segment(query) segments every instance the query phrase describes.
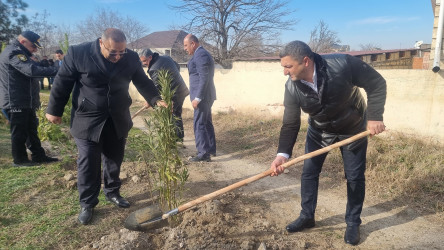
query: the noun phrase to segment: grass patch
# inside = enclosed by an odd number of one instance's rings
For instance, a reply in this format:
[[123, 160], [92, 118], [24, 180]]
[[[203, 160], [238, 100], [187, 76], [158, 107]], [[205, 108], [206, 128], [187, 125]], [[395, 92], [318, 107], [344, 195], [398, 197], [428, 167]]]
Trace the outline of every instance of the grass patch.
[[[51, 142], [52, 148], [61, 149], [58, 157], [63, 157], [62, 161], [42, 167], [18, 168], [12, 167], [9, 129], [0, 119], [0, 249], [77, 249], [98, 240], [103, 236], [122, 229], [122, 222], [128, 214], [128, 210], [120, 210], [105, 201], [102, 193], [99, 197], [99, 202], [91, 225], [85, 226], [77, 224], [77, 216], [79, 211], [78, 194], [76, 189], [67, 188], [63, 179], [68, 170], [76, 170], [74, 143], [70, 149], [66, 145], [73, 142], [71, 138], [66, 142]], [[369, 199], [380, 199], [396, 206], [406, 205], [418, 211], [428, 214], [444, 212], [444, 154], [444, 146], [401, 133], [388, 132], [369, 139], [367, 173], [367, 194]], [[254, 160], [264, 170], [268, 168], [276, 153], [281, 122], [280, 118], [273, 119], [236, 113], [220, 113], [213, 116], [218, 146], [221, 151]], [[333, 150], [326, 159], [321, 182], [344, 183], [342, 163], [339, 150]], [[138, 156], [140, 151], [146, 150], [141, 142], [145, 136], [141, 130], [133, 129], [129, 133], [124, 162], [129, 163], [140, 160]], [[294, 157], [303, 154], [306, 127], [302, 127], [294, 149]], [[184, 110], [185, 133], [192, 133], [192, 111]], [[142, 185], [140, 184], [124, 183], [123, 187]], [[295, 172], [300, 171], [300, 167], [295, 167]], [[132, 198], [139, 199], [140, 195]], [[133, 109], [138, 110], [140, 106]]]

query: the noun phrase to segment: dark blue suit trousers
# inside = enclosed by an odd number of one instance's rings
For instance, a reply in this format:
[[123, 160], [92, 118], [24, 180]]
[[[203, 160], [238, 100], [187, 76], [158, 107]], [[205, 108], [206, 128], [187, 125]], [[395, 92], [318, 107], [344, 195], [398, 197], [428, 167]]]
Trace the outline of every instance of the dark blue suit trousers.
[[198, 152], [198, 157], [202, 157], [207, 156], [210, 154], [216, 154], [216, 145], [215, 134], [213, 125], [212, 120], [211, 108], [214, 101], [208, 101], [204, 99], [198, 104], [198, 108], [194, 110], [194, 130], [196, 147]]

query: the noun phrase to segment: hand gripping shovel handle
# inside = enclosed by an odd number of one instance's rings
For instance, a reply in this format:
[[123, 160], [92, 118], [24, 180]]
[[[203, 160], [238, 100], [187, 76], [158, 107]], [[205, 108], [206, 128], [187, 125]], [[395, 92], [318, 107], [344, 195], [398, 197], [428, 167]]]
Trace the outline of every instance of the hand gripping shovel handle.
[[143, 111], [149, 107], [143, 106], [145, 107], [143, 107], [136, 112], [131, 118], [132, 119], [133, 119]]
[[[212, 199], [220, 195], [255, 181], [263, 178], [270, 175], [273, 171], [270, 169], [261, 173], [238, 182], [221, 189], [215, 191], [211, 193], [184, 204], [175, 209], [163, 214], [161, 219], [165, 219], [172, 215], [182, 212], [186, 210], [199, 204]], [[351, 137], [315, 151], [303, 155], [293, 159], [281, 165], [282, 167], [287, 168], [297, 163], [310, 158], [326, 153], [335, 148], [341, 147], [371, 134], [370, 130], [367, 130]]]

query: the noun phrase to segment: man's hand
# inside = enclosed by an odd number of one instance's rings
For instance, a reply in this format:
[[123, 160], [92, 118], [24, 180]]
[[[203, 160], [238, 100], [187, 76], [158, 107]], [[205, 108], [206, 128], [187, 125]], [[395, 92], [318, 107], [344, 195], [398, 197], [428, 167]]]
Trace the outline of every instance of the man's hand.
[[369, 120], [367, 125], [367, 129], [370, 130], [371, 134], [371, 136], [376, 135], [385, 131], [385, 126], [383, 122], [384, 121], [371, 121]]
[[199, 102], [198, 100], [194, 100], [191, 102], [193, 109], [197, 109]]
[[46, 113], [46, 117], [48, 121], [54, 124], [61, 124], [62, 120], [62, 118], [57, 116], [49, 115], [51, 114]]
[[286, 162], [287, 162], [288, 159], [282, 156], [278, 155], [275, 159], [271, 164], [271, 170], [273, 170], [273, 173], [271, 173], [271, 176], [277, 176], [283, 172], [284, 170], [284, 169], [281, 165]]
[[144, 105], [145, 108], [147, 109], [151, 107], [149, 103], [147, 102], [145, 102]]
[[162, 100], [160, 100], [156, 102], [157, 106], [161, 106], [167, 108], [168, 106], [166, 102]]

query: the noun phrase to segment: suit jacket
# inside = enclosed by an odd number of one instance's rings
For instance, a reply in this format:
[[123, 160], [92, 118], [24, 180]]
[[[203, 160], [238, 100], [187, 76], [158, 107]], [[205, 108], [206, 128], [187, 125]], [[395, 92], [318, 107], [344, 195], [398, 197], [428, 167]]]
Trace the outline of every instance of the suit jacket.
[[212, 57], [209, 52], [202, 47], [199, 47], [194, 53], [187, 66], [189, 73], [190, 95], [191, 100], [193, 100], [197, 97], [203, 100], [213, 101], [216, 100], [216, 91], [214, 83], [214, 61]]
[[[48, 104], [47, 113], [56, 116], [62, 116], [64, 107], [72, 94], [71, 133], [74, 137], [98, 142], [104, 125], [107, 119], [111, 118], [119, 138], [126, 137], [133, 124], [131, 118], [129, 108], [132, 102], [128, 91], [131, 80], [142, 96], [153, 106], [157, 105], [156, 101], [160, 99], [157, 88], [144, 72], [138, 56], [134, 51], [128, 50], [127, 54], [115, 64], [108, 62], [101, 53], [98, 38], [96, 41], [73, 46], [70, 47], [56, 76], [51, 91], [50, 99]], [[113, 68], [109, 69], [110, 64]]]
[[178, 99], [184, 100], [187, 95], [189, 95], [189, 90], [186, 85], [180, 73], [180, 67], [171, 57], [167, 56], [161, 56], [157, 53], [154, 53], [151, 61], [148, 68], [148, 73], [158, 88], [160, 88], [158, 81], [158, 72], [161, 70], [168, 70], [170, 75], [172, 78], [171, 89], [175, 90], [174, 96]]
[[62, 60], [55, 60], [54, 65], [55, 67], [60, 68], [62, 63], [61, 64]]

